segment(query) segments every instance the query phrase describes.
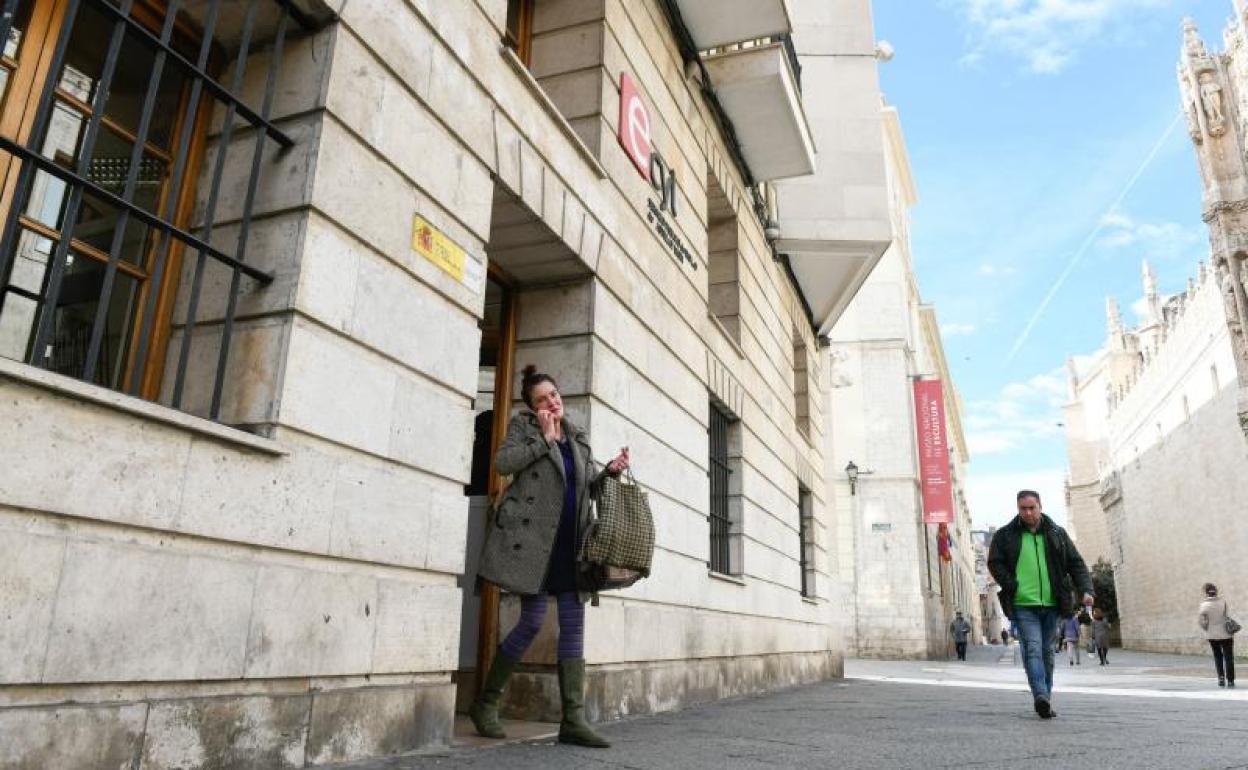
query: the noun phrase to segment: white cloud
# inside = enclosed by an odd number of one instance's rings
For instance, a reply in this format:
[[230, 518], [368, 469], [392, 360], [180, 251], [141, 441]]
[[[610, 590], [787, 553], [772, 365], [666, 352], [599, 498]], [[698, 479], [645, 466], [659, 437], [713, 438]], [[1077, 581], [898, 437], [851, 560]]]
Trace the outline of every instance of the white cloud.
[[940, 325], [940, 332], [943, 337], [963, 336], [973, 334], [977, 328], [975, 324], [965, 323], [946, 323]]
[[1206, 239], [1203, 228], [1168, 221], [1158, 222], [1141, 222], [1122, 211], [1114, 211], [1102, 217], [1101, 223], [1104, 234], [1096, 241], [1100, 247], [1111, 249], [1123, 249], [1128, 247], [1142, 258], [1152, 258], [1158, 260], [1196, 255], [1203, 249]]
[[1023, 381], [1012, 382], [1003, 387], [995, 399], [969, 402], [964, 418], [969, 452], [973, 460], [977, 456], [1007, 453], [1024, 448], [1036, 440], [1053, 438], [1061, 434], [1062, 407], [1068, 399], [1068, 387], [1065, 367], [1061, 367]]
[[1065, 526], [1066, 519], [1065, 500], [1066, 469], [1062, 468], [1041, 467], [1033, 469], [996, 473], [976, 473], [972, 465], [967, 480], [967, 500], [974, 526], [979, 528], [991, 525], [1000, 526], [1008, 522], [1016, 513], [1016, 493], [1022, 489], [1030, 489], [1038, 492], [1041, 496], [1044, 512], [1051, 517], [1060, 525]]
[[1131, 304], [1131, 309], [1135, 316], [1138, 323], [1144, 320], [1148, 313], [1148, 299], [1142, 296]]
[[1012, 266], [1001, 266], [990, 263], [982, 263], [978, 269], [978, 273], [983, 276], [991, 277], [998, 276], [1013, 275], [1017, 273], [1017, 269]]
[[1173, 0], [944, 0], [944, 4], [957, 12], [969, 26], [969, 51], [961, 58], [964, 65], [973, 66], [982, 62], [985, 51], [999, 51], [1021, 60], [1028, 71], [1038, 74], [1053, 74], [1061, 71], [1075, 58], [1084, 46], [1129, 28], [1143, 13], [1171, 6]]

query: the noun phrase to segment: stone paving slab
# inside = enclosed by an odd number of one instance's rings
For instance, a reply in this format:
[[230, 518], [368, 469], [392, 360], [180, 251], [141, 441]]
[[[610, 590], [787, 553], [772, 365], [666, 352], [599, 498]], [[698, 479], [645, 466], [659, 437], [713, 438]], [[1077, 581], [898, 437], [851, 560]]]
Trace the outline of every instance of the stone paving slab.
[[[342, 765], [337, 770], [415, 770], [422, 768], [504, 768], [508, 770], [578, 768], [708, 768], [713, 770], [799, 768], [1045, 768], [1094, 767], [1098, 770], [1152, 768], [1248, 768], [1248, 702], [1192, 698], [1193, 693], [1150, 689], [1123, 674], [1124, 686], [1106, 692], [1135, 689], [1135, 697], [1110, 694], [1062, 694], [1060, 684], [1054, 702], [1060, 717], [1048, 722], [1036, 718], [1027, 693], [993, 686], [991, 682], [950, 677], [946, 681], [920, 684], [845, 679], [671, 713], [602, 725], [600, 730], [616, 743], [611, 750], [593, 750], [562, 746], [548, 739], [486, 748], [456, 749]], [[992, 654], [984, 653], [963, 665], [1019, 677], [1021, 670], [998, 666]], [[912, 668], [951, 666], [932, 662], [886, 663], [901, 677]]]

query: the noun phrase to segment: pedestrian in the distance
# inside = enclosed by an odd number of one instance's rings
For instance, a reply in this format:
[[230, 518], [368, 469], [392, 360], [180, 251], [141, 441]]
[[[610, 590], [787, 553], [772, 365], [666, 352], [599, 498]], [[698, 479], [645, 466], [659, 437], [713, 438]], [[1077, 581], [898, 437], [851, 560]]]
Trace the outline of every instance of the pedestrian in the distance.
[[1001, 636], [1002, 644], [1008, 646], [1010, 637], [1008, 629], [1002, 628], [1001, 632]]
[[965, 661], [968, 641], [968, 637], [972, 629], [971, 624], [964, 619], [962, 611], [956, 611], [954, 620], [950, 625], [950, 633], [954, 641], [958, 661]]
[[478, 697], [468, 712], [479, 735], [494, 738], [505, 738], [497, 711], [506, 683], [542, 626], [550, 595], [556, 597], [559, 625], [557, 649], [559, 686], [563, 710], [558, 741], [603, 749], [611, 744], [591, 729], [584, 716], [585, 661], [583, 655], [585, 594], [579, 593], [576, 576], [576, 543], [591, 521], [591, 499], [596, 497], [604, 474], [619, 474], [630, 466], [626, 447], [600, 471], [595, 464], [586, 432], [567, 418], [555, 380], [530, 365], [524, 368], [520, 395], [529, 409], [513, 417], [494, 459], [496, 472], [513, 478], [501, 500], [483, 548], [478, 576], [521, 596], [521, 615], [516, 625], [500, 645]]
[[1018, 516], [995, 533], [990, 546], [988, 566], [993, 578], [1001, 588], [1000, 598], [1004, 612], [1016, 625], [1035, 712], [1045, 719], [1057, 716], [1052, 707], [1052, 683], [1055, 651], [1052, 644], [1059, 618], [1069, 616], [1075, 604], [1073, 595], [1065, 585], [1067, 579], [1082, 596], [1084, 605], [1091, 605], [1094, 599], [1091, 577], [1084, 561], [1066, 532], [1043, 513], [1039, 493], [1024, 489], [1016, 495]]
[[1063, 622], [1062, 626], [1064, 642], [1067, 650], [1070, 666], [1081, 665], [1080, 654], [1080, 633], [1079, 610], [1074, 610]]
[[1199, 622], [1212, 649], [1219, 686], [1235, 687], [1235, 679], [1233, 637], [1226, 629], [1226, 620], [1228, 616], [1228, 609], [1226, 599], [1220, 596], [1216, 585], [1207, 582], [1203, 587], [1204, 597], [1199, 610]]
[[1101, 608], [1094, 608], [1091, 626], [1093, 643], [1102, 666], [1108, 665], [1108, 656], [1110, 624]]
[[1091, 627], [1092, 619], [1090, 613], [1086, 607], [1081, 609], [1078, 615], [1080, 626], [1080, 642], [1085, 648], [1089, 656], [1095, 652], [1094, 643], [1091, 636]]

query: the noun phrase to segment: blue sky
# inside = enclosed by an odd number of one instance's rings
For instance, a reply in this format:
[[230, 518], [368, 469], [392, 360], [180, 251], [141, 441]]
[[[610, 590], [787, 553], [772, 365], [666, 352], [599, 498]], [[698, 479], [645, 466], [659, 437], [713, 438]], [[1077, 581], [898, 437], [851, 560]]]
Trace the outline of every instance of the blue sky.
[[962, 395], [971, 456], [969, 494], [975, 526], [1004, 523], [1012, 514], [1014, 489], [1035, 487], [1044, 495], [1047, 512], [1064, 521], [1063, 481], [1066, 463], [1060, 408], [1067, 394], [1064, 364], [1067, 354], [1092, 354], [1105, 340], [1105, 297], [1117, 297], [1129, 322], [1141, 293], [1141, 261], [1151, 261], [1163, 293], [1179, 291], [1207, 253], [1207, 234], [1200, 219], [1201, 189], [1195, 158], [1182, 123], [1175, 75], [1183, 16], [1193, 16], [1210, 50], [1221, 50], [1223, 25], [1233, 12], [1232, 0], [873, 0], [876, 37], [892, 42], [897, 56], [879, 69], [886, 100], [899, 109], [920, 199], [912, 214], [913, 250], [922, 293], [937, 309], [955, 382]]

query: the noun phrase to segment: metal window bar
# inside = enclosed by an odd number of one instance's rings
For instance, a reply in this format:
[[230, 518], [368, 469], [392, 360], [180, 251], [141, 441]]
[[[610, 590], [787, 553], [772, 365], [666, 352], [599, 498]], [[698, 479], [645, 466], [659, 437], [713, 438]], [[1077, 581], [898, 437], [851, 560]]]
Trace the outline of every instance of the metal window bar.
[[710, 539], [710, 550], [709, 569], [724, 574], [731, 574], [731, 522], [729, 514], [729, 479], [732, 471], [728, 463], [728, 435], [730, 427], [730, 418], [720, 408], [713, 404], [710, 409], [709, 448], [710, 504], [709, 509]]
[[[132, 203], [143, 161], [143, 149], [146, 143], [159, 86], [167, 55], [167, 50], [174, 28], [180, 0], [170, 0], [160, 38], [161, 48], [157, 50], [147, 85], [139, 124], [129, 161], [122, 197], [127, 203]], [[96, 366], [101, 347], [118, 264], [120, 260], [126, 228], [129, 222], [130, 210], [123, 208], [118, 218], [109, 252], [109, 260], [102, 283], [89, 346], [84, 364], [82, 378], [89, 379]], [[216, 8], [219, 2], [213, 5], [204, 35], [205, 40], [211, 40], [216, 18]]]
[[[32, 361], [45, 367], [52, 354], [47, 342], [51, 338], [71, 242], [83, 196], [83, 185], [71, 185], [63, 219], [62, 231], [46, 272], [42, 294], [45, 300], [42, 304], [31, 352]], [[91, 112], [81, 140], [76, 173], [81, 177], [88, 177], [96, 141], [109, 96], [112, 82], [134, 0], [122, 0], [120, 14], [114, 22], [103, 66], [91, 105]], [[54, 87], [60, 71], [59, 67], [54, 69], [48, 83]], [[71, 37], [68, 25], [61, 37], [62, 42]]]
[[[120, 210], [81, 371], [82, 378], [90, 380], [99, 367], [109, 302], [122, 251], [125, 227], [132, 217], [157, 231], [159, 239], [148, 281], [130, 391], [140, 393], [166, 266], [173, 239], [198, 251], [197, 278], [202, 278], [202, 264], [208, 256], [232, 271], [231, 290], [209, 417], [218, 420], [228, 344], [242, 274], [266, 286], [274, 276], [245, 263], [245, 250], [266, 139], [284, 149], [294, 142], [270, 122], [282, 48], [290, 17], [307, 29], [312, 22], [290, 5], [290, 0], [274, 0], [281, 8], [262, 108], [258, 114], [238, 98], [250, 45], [257, 0], [250, 1], [232, 90], [227, 90], [208, 75], [209, 54], [222, 0], [212, 0], [207, 12], [199, 55], [193, 64], [175, 51], [170, 43], [180, 0], [170, 0], [159, 37], [130, 15], [134, 0], [123, 0], [119, 7], [106, 0], [69, 0], [52, 58], [49, 77], [40, 96], [29, 140], [25, 146], [0, 135], [0, 149], [22, 160], [15, 196], [0, 238], [0, 313], [9, 292], [37, 303], [40, 311], [28, 360], [34, 365], [52, 366], [45, 343], [53, 337], [58, 296], [72, 242], [74, 224], [84, 195], [89, 195]], [[257, 133], [237, 249], [232, 256], [208, 244], [216, 200], [208, 208], [200, 238], [174, 224], [200, 102], [205, 89], [228, 108], [226, 131], [232, 130], [234, 115], [241, 116]], [[75, 171], [44, 157], [37, 149], [47, 133], [55, 100], [57, 80], [66, 60], [69, 40], [82, 1], [113, 17], [113, 29]], [[106, 107], [112, 77], [124, 44], [135, 40], [154, 49], [155, 54], [123, 189], [116, 193], [120, 173], [106, 179], [92, 171], [92, 151]], [[161, 77], [168, 60], [179, 66], [191, 84], [163, 212], [150, 212], [132, 202], [145, 165], [143, 156]], [[36, 171], [42, 171], [66, 183], [68, 200], [54, 255], [48, 264], [42, 291], [37, 295], [10, 283], [22, 212], [26, 206]], [[5, 0], [0, 9], [0, 41], [7, 38], [18, 0]], [[186, 333], [178, 363], [177, 382], [184, 382], [190, 333]], [[196, 280], [189, 298], [191, 308], [198, 304], [201, 282]], [[56, 355], [56, 370], [62, 370], [75, 358]], [[223, 157], [228, 147], [228, 133], [220, 137], [218, 156]], [[219, 191], [221, 168], [219, 160], [212, 186]], [[79, 334], [74, 343], [79, 351], [84, 346]]]
[[[216, 376], [211, 400], [210, 417], [215, 420], [219, 414], [225, 371], [231, 339], [241, 277], [240, 270], [233, 268], [230, 289], [227, 295], [227, 308], [220, 346]], [[246, 195], [243, 208], [236, 253], [245, 254], [251, 219], [264, 150], [265, 133], [257, 131]], [[280, 17], [272, 53], [261, 114], [261, 119], [267, 121], [271, 111], [287, 26], [288, 16], [284, 10]], [[189, 339], [193, 324], [193, 318], [189, 318], [183, 339]], [[223, 156], [225, 152], [223, 148], [218, 153]]]
[[801, 596], [807, 597], [811, 595], [809, 575], [809, 562], [807, 553], [809, 544], [809, 526], [808, 521], [811, 497], [809, 491], [803, 489], [799, 491], [798, 514], [799, 553], [800, 585]]
[[[181, 407], [186, 372], [206, 263], [206, 254], [201, 248], [198, 252], [190, 292], [190, 299], [180, 348], [172, 400], [174, 408]], [[227, 107], [223, 120], [209, 193], [205, 209], [204, 240], [210, 241], [213, 228], [226, 157], [232, 139], [236, 109], [231, 102]], [[235, 64], [232, 84], [235, 89], [241, 88], [246, 69], [246, 62], [254, 29], [255, 13], [259, 4], [252, 0], [245, 16], [239, 51]]]
[[[171, 190], [180, 189], [189, 154], [190, 143], [194, 133], [199, 98], [207, 77], [194, 79], [188, 113], [179, 136], [179, 148], [172, 177]], [[159, 297], [157, 292], [150, 291], [144, 308], [135, 368], [137, 373], [144, 369]], [[245, 70], [247, 56], [250, 51], [250, 39], [254, 29], [254, 16], [259, 0], [249, 0], [235, 70]], [[171, 248], [171, 239], [163, 233], [153, 267], [152, 286], [160, 286]], [[215, 197], [211, 209], [206, 211], [204, 232], [210, 236], [211, 228], [209, 224], [215, 217]], [[224, 133], [218, 142], [218, 155], [221, 159], [228, 151], [228, 137]], [[219, 161], [214, 172], [213, 186], [218, 188], [224, 163]], [[191, 290], [196, 307], [202, 284], [195, 283]], [[137, 395], [142, 384], [141, 378], [136, 377], [130, 386]], [[200, 55], [202, 63], [207, 63], [207, 48], [201, 48]], [[179, 371], [184, 368], [187, 361], [180, 356]], [[170, 197], [170, 211], [176, 208], [176, 202]], [[209, 419], [217, 420], [218, 413], [209, 413]], [[236, 88], [242, 84], [240, 75], [235, 82]], [[235, 100], [230, 100], [228, 109], [234, 106]], [[204, 45], [208, 45], [208, 38], [204, 37]], [[180, 400], [174, 407], [180, 407]], [[235, 108], [230, 113], [232, 119]]]

